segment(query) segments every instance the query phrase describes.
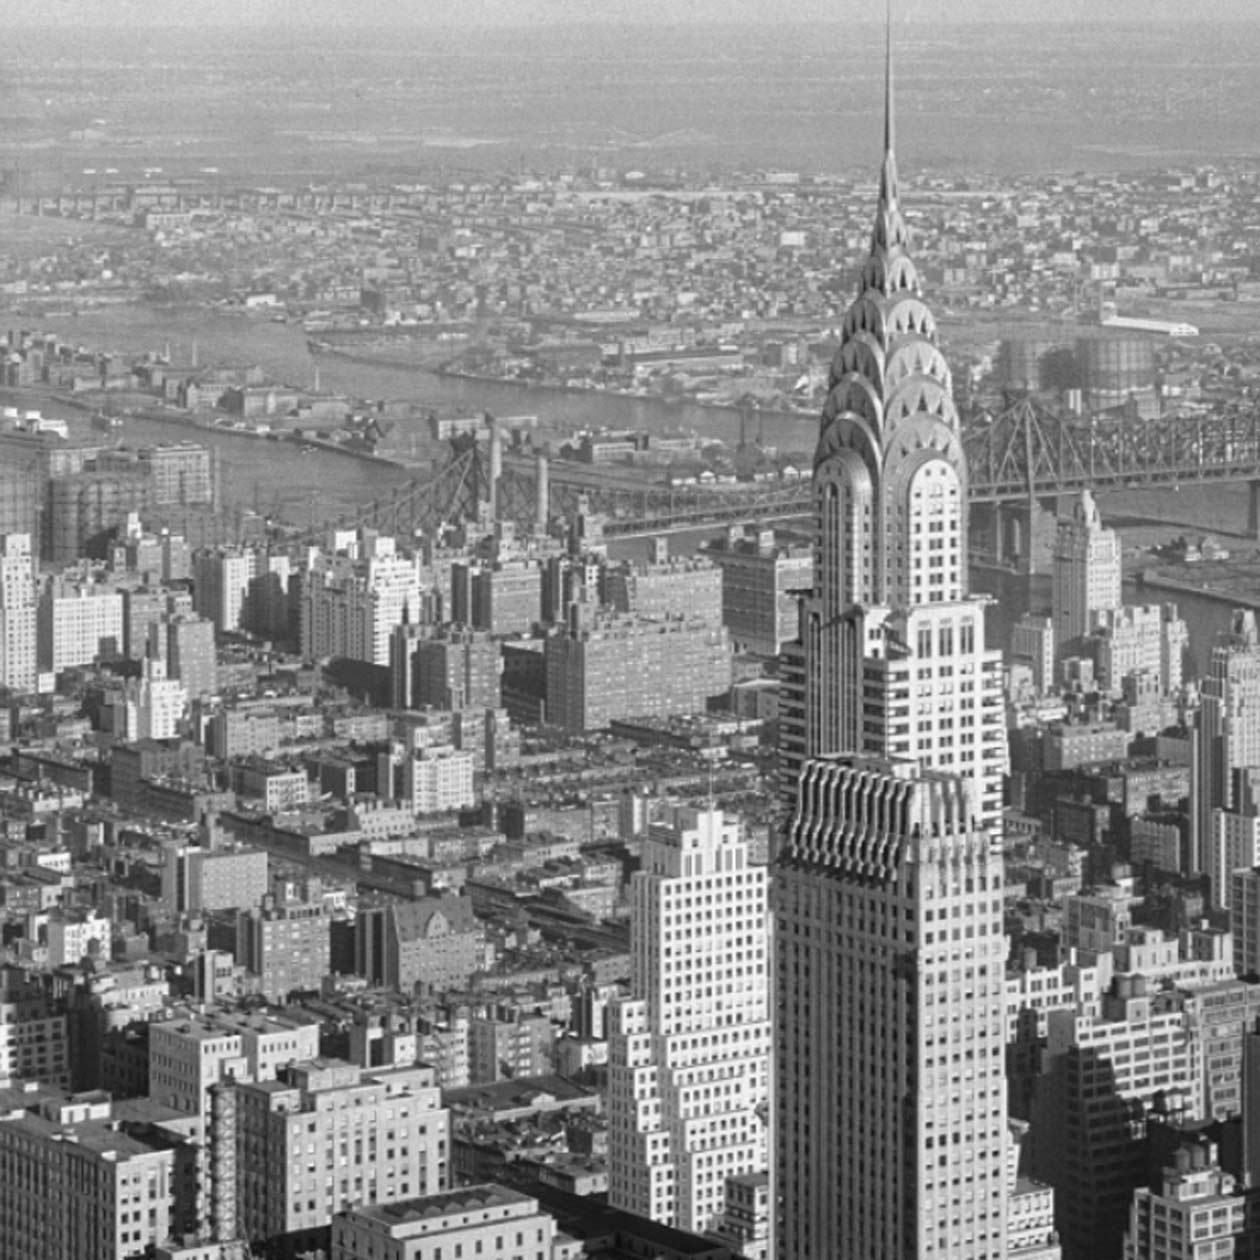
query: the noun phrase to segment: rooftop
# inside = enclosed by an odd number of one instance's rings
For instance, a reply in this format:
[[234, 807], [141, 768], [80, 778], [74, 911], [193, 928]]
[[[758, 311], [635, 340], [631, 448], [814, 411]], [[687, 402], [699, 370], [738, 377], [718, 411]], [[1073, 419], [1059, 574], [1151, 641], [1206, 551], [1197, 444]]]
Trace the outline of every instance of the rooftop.
[[534, 1206], [535, 1200], [529, 1196], [507, 1187], [491, 1183], [438, 1194], [397, 1201], [389, 1204], [367, 1205], [354, 1210], [354, 1214], [390, 1225], [423, 1220], [433, 1220], [456, 1213], [514, 1204]]

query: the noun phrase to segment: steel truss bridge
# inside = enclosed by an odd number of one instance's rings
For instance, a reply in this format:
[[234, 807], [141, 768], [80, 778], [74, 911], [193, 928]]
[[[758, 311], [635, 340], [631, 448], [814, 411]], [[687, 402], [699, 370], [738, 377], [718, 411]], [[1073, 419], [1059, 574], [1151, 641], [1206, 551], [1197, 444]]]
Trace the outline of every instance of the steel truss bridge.
[[[964, 422], [964, 444], [970, 475], [969, 495], [973, 507], [986, 512], [998, 556], [1012, 549], [1001, 541], [1006, 522], [1060, 495], [1087, 489], [1120, 489], [1237, 481], [1252, 481], [1250, 530], [1260, 529], [1260, 409], [1227, 408], [1210, 415], [1172, 416], [1150, 420], [1082, 417], [1057, 413], [1029, 396], [997, 412], [977, 414]], [[366, 526], [402, 536], [420, 533], [431, 536], [442, 527], [478, 517], [494, 495], [497, 516], [529, 534], [542, 520], [570, 516], [584, 497], [588, 511], [606, 517], [605, 534], [611, 537], [645, 535], [727, 523], [784, 520], [810, 513], [813, 494], [808, 480], [681, 486], [638, 483], [616, 468], [551, 461], [547, 467], [545, 512], [539, 503], [539, 460], [523, 455], [506, 453], [493, 489], [489, 448], [466, 439], [454, 442], [449, 460], [430, 478], [413, 480], [393, 493], [323, 526]], [[1016, 540], [1013, 549], [1029, 551]]]

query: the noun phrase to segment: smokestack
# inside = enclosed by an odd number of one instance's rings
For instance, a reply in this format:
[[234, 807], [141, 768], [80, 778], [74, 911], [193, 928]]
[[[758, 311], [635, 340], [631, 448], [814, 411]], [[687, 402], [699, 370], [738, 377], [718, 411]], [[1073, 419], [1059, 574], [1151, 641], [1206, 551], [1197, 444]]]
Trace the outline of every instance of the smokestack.
[[549, 466], [546, 454], [539, 450], [536, 461], [536, 486], [535, 519], [536, 531], [541, 534], [546, 532], [549, 519]]

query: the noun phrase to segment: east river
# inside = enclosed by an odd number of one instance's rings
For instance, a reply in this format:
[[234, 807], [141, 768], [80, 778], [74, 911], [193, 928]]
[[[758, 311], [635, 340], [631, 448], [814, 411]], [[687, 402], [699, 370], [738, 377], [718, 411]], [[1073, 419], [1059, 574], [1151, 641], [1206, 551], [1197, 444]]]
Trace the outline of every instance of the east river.
[[[157, 308], [137, 305], [38, 319], [0, 312], [5, 328], [34, 327], [60, 333], [67, 341], [130, 355], [169, 349], [174, 362], [190, 363], [194, 344], [201, 366], [259, 364], [271, 378], [309, 388], [318, 368], [320, 388], [358, 399], [407, 399], [423, 412], [464, 413], [487, 411], [497, 416], [534, 415], [552, 432], [602, 426], [659, 433], [684, 431], [733, 444], [739, 440], [740, 414], [734, 409], [440, 376], [424, 368], [361, 362], [338, 355], [311, 356], [302, 327], [199, 308]], [[384, 495], [416, 474], [383, 464], [316, 450], [300, 453], [292, 443], [272, 442], [225, 431], [129, 417], [122, 437], [129, 444], [169, 441], [183, 436], [215, 446], [220, 452], [225, 500], [229, 505], [254, 506], [299, 521], [319, 519]], [[1241, 532], [1246, 520], [1246, 487], [1232, 484], [1165, 490], [1138, 490], [1099, 495], [1103, 515], [1117, 520], [1126, 544], [1147, 546], [1180, 533]], [[1030, 592], [1022, 578], [989, 570], [974, 574], [974, 585], [997, 596], [989, 618], [990, 643], [1006, 646], [1011, 623], [1030, 595], [1034, 608], [1048, 604], [1048, 584], [1034, 579]], [[1132, 602], [1176, 602], [1189, 625], [1198, 665], [1215, 632], [1227, 623], [1230, 606], [1221, 600], [1140, 590], [1129, 583], [1125, 597]], [[817, 421], [805, 416], [754, 413], [749, 422], [765, 441], [789, 452], [811, 447]], [[402, 422], [390, 441], [400, 452], [427, 438], [423, 419]], [[46, 406], [46, 413], [75, 416], [63, 408]], [[87, 419], [81, 413], [73, 423], [87, 431]]]

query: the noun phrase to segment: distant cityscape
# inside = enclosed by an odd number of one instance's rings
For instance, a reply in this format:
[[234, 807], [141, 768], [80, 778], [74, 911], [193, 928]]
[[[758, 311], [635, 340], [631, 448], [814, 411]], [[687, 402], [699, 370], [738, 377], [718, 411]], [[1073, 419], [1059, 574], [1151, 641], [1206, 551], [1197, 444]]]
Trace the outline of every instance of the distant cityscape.
[[[881, 165], [861, 179], [756, 165], [719, 175], [593, 153], [543, 170], [237, 181], [212, 168], [128, 179], [103, 161], [53, 189], [15, 164], [0, 169], [0, 1257], [73, 1260], [1219, 1260], [1260, 1250], [1260, 395], [1260, 167], [1239, 159], [1106, 174], [901, 176], [892, 29], [887, 32]], [[76, 128], [83, 152], [112, 138], [104, 118]]]

